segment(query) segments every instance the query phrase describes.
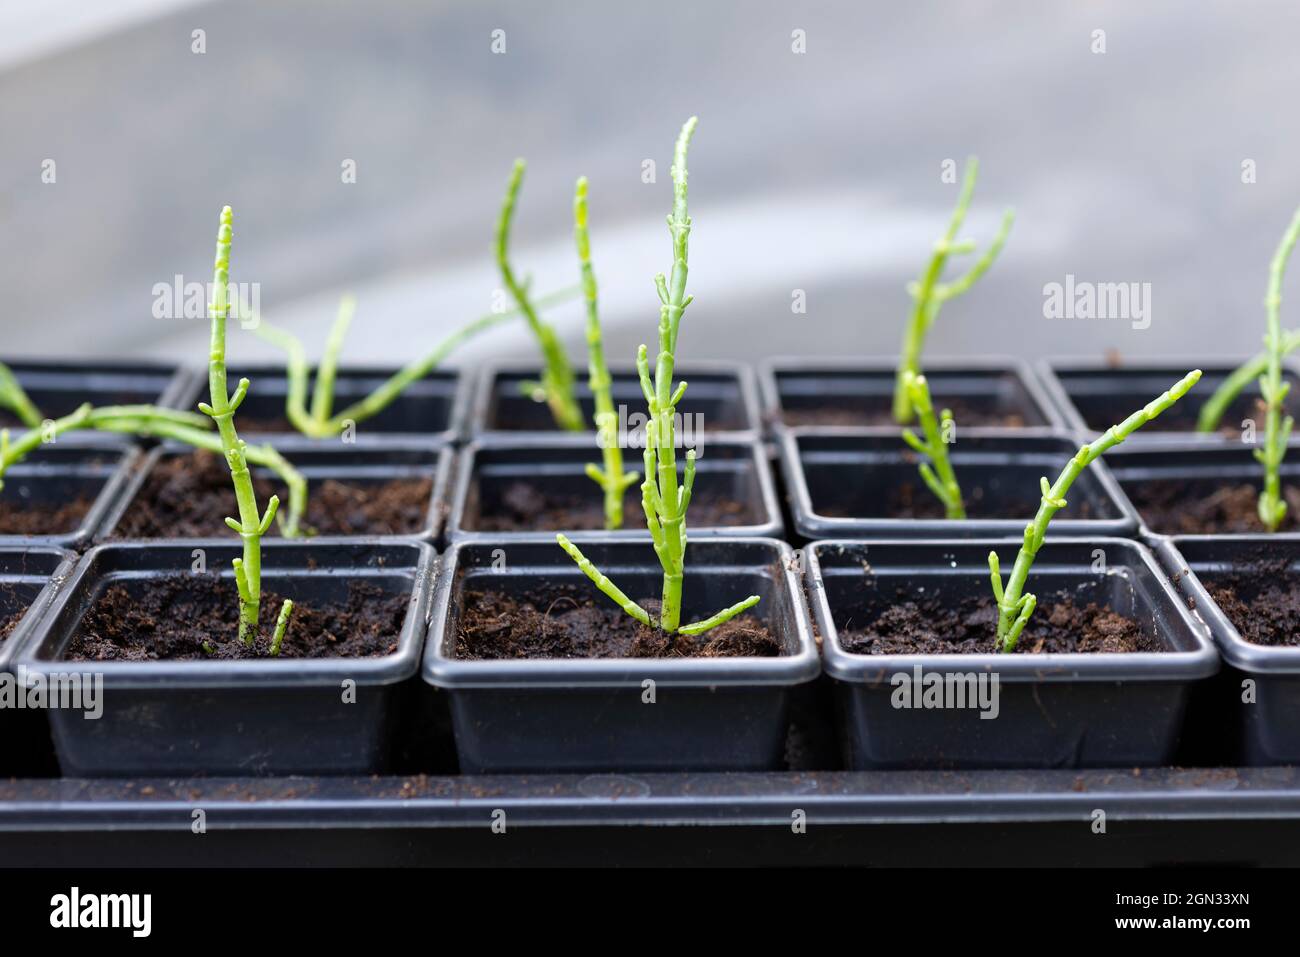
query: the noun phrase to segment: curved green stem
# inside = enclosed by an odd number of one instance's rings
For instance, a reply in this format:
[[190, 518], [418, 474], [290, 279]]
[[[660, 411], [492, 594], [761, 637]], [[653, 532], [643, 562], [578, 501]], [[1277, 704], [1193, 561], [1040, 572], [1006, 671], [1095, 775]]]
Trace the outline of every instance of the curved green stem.
[[[1226, 378], [1203, 404], [1198, 415], [1197, 432], [1210, 433], [1217, 431], [1228, 408], [1251, 382], [1267, 372], [1270, 354], [1264, 350], [1239, 366]], [[1284, 333], [1282, 340], [1282, 352], [1285, 357], [1300, 347], [1300, 329]]]
[[1281, 367], [1285, 349], [1280, 319], [1281, 290], [1287, 263], [1300, 235], [1300, 209], [1297, 209], [1272, 259], [1266, 300], [1267, 326], [1265, 349], [1268, 358], [1265, 374], [1259, 378], [1260, 391], [1266, 406], [1266, 433], [1263, 447], [1255, 450], [1255, 456], [1264, 468], [1264, 486], [1258, 501], [1258, 515], [1269, 533], [1277, 530], [1286, 514], [1287, 504], [1281, 494], [1280, 469], [1293, 425], [1292, 416], [1282, 416], [1284, 402], [1291, 385], [1283, 381]]
[[27, 428], [35, 428], [43, 422], [43, 416], [20, 384], [16, 376], [6, 364], [0, 362], [0, 407], [8, 408]]

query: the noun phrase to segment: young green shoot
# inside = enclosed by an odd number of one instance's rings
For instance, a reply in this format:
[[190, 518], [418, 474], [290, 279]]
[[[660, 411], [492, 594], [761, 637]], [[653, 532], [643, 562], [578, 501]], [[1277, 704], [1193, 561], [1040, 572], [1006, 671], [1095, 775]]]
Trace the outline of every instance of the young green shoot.
[[1270, 274], [1266, 300], [1267, 328], [1264, 347], [1268, 357], [1266, 370], [1259, 380], [1260, 391], [1266, 407], [1266, 428], [1264, 446], [1253, 453], [1264, 468], [1264, 486], [1258, 501], [1258, 514], [1268, 532], [1276, 532], [1286, 514], [1287, 506], [1280, 489], [1280, 468], [1293, 425], [1293, 417], [1283, 416], [1283, 406], [1291, 385], [1282, 379], [1282, 362], [1285, 346], [1280, 320], [1281, 290], [1287, 263], [1300, 235], [1300, 210], [1297, 210], [1276, 250], [1270, 266]]
[[597, 441], [602, 453], [603, 469], [591, 462], [586, 466], [586, 474], [602, 488], [604, 500], [605, 529], [620, 529], [623, 524], [623, 497], [626, 489], [638, 479], [638, 472], [623, 472], [623, 456], [618, 434], [618, 418], [611, 395], [611, 378], [605, 358], [598, 306], [598, 289], [591, 261], [588, 227], [588, 183], [585, 176], [576, 182], [574, 204], [574, 233], [578, 254], [587, 315], [586, 334], [588, 357], [589, 386], [595, 402], [594, 419], [597, 431]]
[[958, 235], [967, 213], [977, 178], [978, 162], [975, 157], [969, 157], [960, 193], [946, 232], [934, 245], [929, 263], [919, 283], [909, 284], [908, 290], [913, 300], [912, 314], [905, 331], [896, 377], [893, 405], [893, 415], [897, 423], [904, 426], [913, 420], [914, 410], [905, 385], [906, 373], [921, 374], [921, 357], [926, 337], [944, 303], [968, 291], [988, 270], [1004, 246], [1014, 219], [1014, 211], [1007, 208], [992, 242], [967, 273], [953, 281], [945, 283], [941, 281], [949, 256], [973, 253], [977, 247], [973, 240], [957, 240]]
[[1201, 376], [1201, 370], [1193, 370], [1166, 392], [1099, 437], [1094, 443], [1083, 445], [1051, 486], [1045, 476], [1040, 479], [1041, 501], [1035, 517], [1026, 527], [1022, 544], [1007, 582], [1003, 585], [997, 553], [991, 550], [988, 557], [993, 592], [998, 608], [996, 647], [998, 651], [1006, 653], [1013, 651], [1020, 635], [1034, 612], [1037, 601], [1035, 595], [1023, 591], [1033, 562], [1044, 541], [1050, 521], [1068, 503], [1064, 497], [1077, 477], [1093, 462], [1172, 406], [1194, 386]]
[[575, 396], [575, 378], [572, 368], [554, 327], [540, 319], [537, 307], [530, 297], [530, 279], [519, 281], [510, 262], [508, 250], [511, 225], [526, 166], [524, 159], [517, 159], [513, 167], [498, 220], [495, 237], [495, 254], [503, 282], [536, 338], [542, 354], [543, 368], [539, 388], [559, 429], [570, 431], [583, 431], [585, 427], [584, 417]]
[[0, 363], [0, 407], [10, 409], [23, 425], [29, 428], [34, 428], [42, 424], [43, 418], [40, 412], [27, 394], [10, 368], [5, 363]]
[[[226, 518], [227, 525], [241, 536], [244, 554], [232, 562], [239, 595], [239, 639], [250, 647], [254, 644], [258, 630], [261, 596], [261, 538], [269, 529], [279, 505], [278, 496], [270, 496], [265, 514], [259, 511], [247, 458], [247, 446], [238, 436], [233, 417], [248, 394], [249, 379], [241, 379], [233, 396], [228, 392], [226, 364], [226, 328], [229, 315], [228, 289], [233, 213], [227, 205], [221, 213], [213, 276], [213, 301], [210, 308], [211, 336], [209, 371], [210, 403], [200, 403], [199, 409], [216, 423], [223, 452], [231, 473], [240, 519]], [[291, 605], [287, 605], [279, 614], [286, 628]], [[277, 631], [282, 640], [284, 630], [277, 625]]]
[[640, 346], [637, 364], [642, 390], [651, 414], [646, 429], [642, 506], [662, 572], [662, 598], [657, 622], [593, 565], [563, 534], [557, 534], [557, 542], [594, 584], [633, 618], [648, 626], [655, 624], [665, 633], [692, 636], [706, 632], [754, 606], [761, 598], [752, 596], [704, 620], [684, 626], [680, 624], [685, 549], [687, 544], [686, 519], [696, 473], [695, 450], [687, 451], [682, 482], [678, 482], [675, 452], [675, 411], [688, 385], [684, 381], [673, 384], [677, 338], [682, 315], [693, 299], [686, 292], [688, 269], [688, 239], [692, 224], [687, 207], [687, 150], [698, 120], [692, 116], [682, 128], [676, 144], [671, 174], [674, 187], [673, 213], [667, 219], [673, 247], [673, 264], [669, 278], [659, 273], [654, 280], [660, 301], [659, 352], [652, 382], [646, 346]]
[[903, 429], [902, 437], [911, 448], [926, 459], [919, 463], [918, 470], [924, 482], [944, 506], [947, 520], [966, 519], [962, 493], [949, 457], [947, 447], [955, 428], [950, 411], [946, 409], [936, 418], [926, 377], [908, 371], [905, 375], [904, 384], [911, 404], [921, 424], [924, 441], [910, 429]]

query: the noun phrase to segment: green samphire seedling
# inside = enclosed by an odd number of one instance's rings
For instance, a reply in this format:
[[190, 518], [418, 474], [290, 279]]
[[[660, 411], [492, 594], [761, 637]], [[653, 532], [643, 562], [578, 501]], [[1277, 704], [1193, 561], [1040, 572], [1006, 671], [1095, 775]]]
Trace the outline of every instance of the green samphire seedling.
[[635, 620], [670, 634], [698, 635], [727, 621], [760, 602], [756, 594], [702, 621], [684, 626], [680, 623], [685, 551], [687, 543], [686, 518], [696, 473], [695, 450], [687, 451], [683, 477], [679, 484], [676, 463], [675, 411], [687, 387], [687, 382], [673, 383], [680, 318], [693, 299], [686, 292], [688, 269], [688, 240], [692, 224], [687, 209], [687, 150], [698, 120], [693, 116], [682, 128], [676, 144], [671, 174], [674, 188], [673, 212], [667, 219], [673, 247], [673, 264], [669, 278], [659, 273], [654, 279], [660, 302], [659, 351], [652, 379], [646, 346], [640, 346], [637, 363], [642, 390], [649, 408], [644, 457], [644, 480], [641, 487], [643, 512], [662, 571], [662, 596], [658, 622], [593, 565], [563, 534], [557, 534], [557, 542], [599, 589]]
[[991, 550], [988, 557], [993, 593], [998, 606], [997, 649], [1001, 652], [1013, 652], [1020, 635], [1034, 612], [1037, 601], [1035, 595], [1023, 591], [1035, 558], [1044, 541], [1050, 521], [1067, 503], [1065, 496], [1076, 478], [1093, 462], [1172, 406], [1194, 386], [1201, 376], [1201, 370], [1193, 370], [1170, 389], [1117, 425], [1113, 426], [1094, 442], [1081, 447], [1052, 485], [1045, 476], [1040, 479], [1042, 497], [1035, 517], [1026, 527], [1022, 544], [1007, 582], [1003, 585], [997, 553]]
[[[235, 490], [240, 519], [226, 518], [227, 525], [241, 536], [244, 555], [232, 561], [239, 597], [239, 639], [252, 648], [258, 633], [261, 596], [261, 537], [269, 530], [279, 505], [278, 496], [270, 496], [265, 514], [259, 511], [247, 458], [247, 445], [239, 438], [234, 422], [235, 413], [248, 394], [249, 379], [241, 379], [233, 396], [228, 391], [226, 365], [226, 329], [230, 308], [228, 292], [233, 213], [228, 205], [221, 212], [213, 276], [213, 301], [210, 307], [211, 339], [209, 370], [210, 403], [200, 403], [198, 408], [215, 422]], [[280, 611], [270, 647], [272, 656], [279, 652], [294, 604], [286, 599]]]
[[926, 337], [944, 303], [968, 291], [988, 270], [1004, 246], [1014, 219], [1014, 210], [1006, 210], [993, 241], [968, 272], [952, 282], [941, 282], [949, 256], [973, 253], [977, 247], [973, 240], [958, 240], [957, 235], [966, 217], [978, 174], [978, 160], [972, 157], [968, 159], [960, 193], [947, 229], [942, 237], [934, 245], [929, 263], [919, 282], [909, 284], [908, 290], [913, 300], [913, 308], [904, 336], [896, 376], [893, 403], [893, 417], [898, 424], [905, 425], [913, 420], [914, 410], [905, 382], [907, 374], [921, 375], [921, 357]]
[[925, 376], [907, 372], [904, 381], [905, 391], [921, 425], [924, 439], [920, 438], [910, 429], [904, 429], [901, 434], [906, 443], [924, 459], [918, 464], [919, 473], [926, 485], [944, 506], [946, 519], [957, 520], [966, 518], [962, 493], [948, 454], [948, 446], [955, 434], [955, 425], [950, 411], [945, 408], [937, 418]]

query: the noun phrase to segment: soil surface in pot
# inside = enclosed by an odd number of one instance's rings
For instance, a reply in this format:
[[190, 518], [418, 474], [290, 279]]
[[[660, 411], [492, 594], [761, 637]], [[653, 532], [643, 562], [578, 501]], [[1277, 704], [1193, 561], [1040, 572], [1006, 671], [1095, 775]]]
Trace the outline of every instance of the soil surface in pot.
[[[524, 481], [513, 482], [504, 490], [499, 507], [485, 513], [478, 502], [472, 501], [465, 525], [477, 531], [514, 532], [544, 529], [566, 530], [598, 530], [604, 528], [603, 494], [595, 484], [584, 476], [574, 479], [579, 488], [570, 494], [558, 495]], [[698, 477], [693, 491], [688, 518], [688, 528], [751, 525], [761, 522], [751, 504], [720, 496], [710, 489], [707, 479], [700, 481]], [[624, 496], [624, 529], [644, 529], [640, 487], [637, 483]]]
[[[157, 462], [125, 514], [112, 532], [112, 539], [206, 537], [227, 535], [224, 517], [237, 515], [237, 506], [229, 471], [222, 457], [203, 449], [187, 455], [164, 457]], [[308, 502], [303, 524], [318, 535], [393, 535], [417, 533], [427, 525], [433, 478], [419, 475], [380, 481], [354, 481], [343, 479], [316, 479], [308, 482]], [[258, 476], [254, 484], [262, 508], [271, 494], [280, 495], [282, 513], [288, 501], [287, 491], [276, 482]]]
[[[782, 653], [781, 645], [756, 615], [743, 614], [698, 636], [672, 635], [641, 625], [602, 595], [594, 597], [585, 591], [566, 586], [518, 597], [497, 591], [464, 591], [454, 653], [458, 659], [481, 660], [527, 659], [655, 658], [779, 657]], [[654, 617], [659, 606], [656, 600], [641, 599], [637, 602]]]
[[49, 502], [31, 502], [0, 500], [0, 534], [13, 535], [53, 535], [70, 533], [78, 529], [93, 504], [93, 500], [85, 497], [79, 497], [71, 500], [57, 503]]
[[[857, 507], [851, 509], [814, 503], [814, 511], [827, 517], [840, 518], [873, 518], [897, 520], [941, 520], [946, 518], [944, 506], [927, 487], [920, 483], [902, 482], [891, 487], [883, 505], [866, 512]], [[1030, 497], [1036, 491], [1032, 485], [1027, 486], [1027, 496], [1022, 506], [1010, 512], [1005, 506], [1005, 494], [998, 495], [996, 507], [988, 501], [983, 487], [962, 485], [962, 492], [967, 518], [995, 520], [1022, 519], [1027, 521], [1033, 517], [1039, 502], [1038, 497]], [[1086, 520], [1100, 517], [1090, 502], [1078, 496], [1071, 500], [1067, 495], [1068, 506], [1058, 514], [1061, 519]]]
[[0, 648], [4, 645], [28, 609], [29, 603], [26, 597], [20, 595], [12, 585], [0, 585]]
[[[142, 588], [109, 587], [80, 622], [75, 635], [62, 659], [70, 661], [230, 660], [266, 657], [283, 597], [264, 588], [260, 608], [260, 633], [251, 649], [238, 640], [238, 598], [233, 581], [216, 577], [176, 574], [151, 580]], [[381, 656], [395, 652], [411, 596], [390, 594], [369, 583], [351, 582], [346, 603], [324, 605], [297, 601], [281, 649], [280, 658], [356, 658]]]
[[[1199, 480], [1157, 479], [1158, 480], [1124, 482], [1124, 490], [1150, 529], [1162, 534], [1250, 534], [1266, 532], [1258, 516], [1259, 488], [1252, 484], [1218, 485]], [[1283, 494], [1289, 507], [1278, 531], [1295, 531], [1300, 525], [1300, 489], [1284, 485]]]
[[[907, 654], [971, 654], [995, 652], [997, 606], [990, 595], [963, 599], [955, 606], [938, 596], [915, 600], [914, 593], [900, 588], [895, 602], [869, 622], [859, 624], [851, 620], [839, 629], [840, 641], [849, 652], [866, 655]], [[1162, 652], [1166, 650], [1157, 639], [1144, 633], [1136, 621], [1095, 603], [1078, 605], [1068, 595], [1040, 596], [1038, 607], [1018, 640], [1014, 654]]]
[[1254, 644], [1275, 647], [1300, 647], [1300, 577], [1289, 571], [1288, 561], [1262, 559], [1243, 570], [1215, 576], [1214, 580], [1205, 582], [1206, 589], [1245, 640]]
[[[892, 413], [891, 400], [883, 400], [878, 408], [847, 407], [837, 403], [783, 410], [783, 421], [790, 426], [898, 427]], [[944, 409], [950, 410], [956, 426], [974, 428], [1025, 428], [1028, 420], [1023, 409], [1006, 409], [995, 397], [946, 399], [937, 395], [933, 400], [937, 415]]]

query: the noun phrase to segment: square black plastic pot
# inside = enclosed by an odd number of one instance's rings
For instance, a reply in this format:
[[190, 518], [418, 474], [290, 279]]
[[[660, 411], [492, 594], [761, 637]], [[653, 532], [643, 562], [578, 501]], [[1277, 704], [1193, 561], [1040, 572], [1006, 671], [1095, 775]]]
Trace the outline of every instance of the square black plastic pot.
[[[431, 478], [432, 484], [428, 505], [419, 528], [403, 534], [313, 535], [311, 541], [360, 540], [368, 543], [417, 539], [437, 544], [447, 510], [447, 495], [453, 452], [448, 446], [402, 446], [360, 447], [353, 445], [322, 446], [296, 449], [287, 458], [307, 478], [309, 503], [313, 488], [330, 479], [368, 487], [403, 478]], [[192, 449], [169, 443], [144, 456], [131, 471], [122, 493], [106, 516], [97, 537], [98, 542], [125, 540], [115, 530], [141, 493], [152, 469], [161, 461], [191, 456]], [[263, 468], [254, 468], [254, 474], [274, 480], [274, 474]], [[287, 504], [287, 492], [279, 493], [282, 510]], [[182, 536], [172, 536], [146, 541], [168, 541]], [[272, 529], [267, 540], [278, 535], [278, 530]], [[230, 502], [233, 511], [234, 499], [232, 490]]]
[[0, 547], [44, 545], [80, 550], [88, 547], [122, 493], [134, 464], [140, 459], [140, 452], [116, 443], [84, 442], [63, 438], [53, 444], [41, 446], [24, 460], [8, 469], [4, 475], [0, 501], [55, 506], [80, 499], [91, 501], [89, 507], [72, 528], [51, 529], [48, 533], [26, 535], [18, 534], [0, 534]]
[[[1202, 533], [1186, 535], [1187, 528], [1169, 524], [1169, 516], [1160, 519], [1150, 511], [1143, 509], [1144, 495], [1151, 491], [1154, 483], [1176, 482], [1189, 504], [1205, 499], [1230, 486], [1251, 485], [1260, 490], [1263, 480], [1262, 466], [1254, 457], [1255, 444], [1211, 445], [1185, 441], [1169, 445], [1121, 447], [1108, 454], [1106, 460], [1111, 472], [1138, 516], [1142, 537], [1151, 543], [1169, 536], [1203, 537]], [[1300, 448], [1293, 447], [1279, 469], [1283, 486], [1300, 485]], [[1277, 532], [1270, 540], [1300, 539], [1300, 531]], [[1217, 539], [1226, 536], [1223, 532], [1203, 536]], [[1261, 525], [1257, 533], [1265, 534]]]
[[[760, 367], [759, 378], [764, 421], [771, 433], [789, 427], [836, 428], [879, 428], [898, 431], [891, 417], [897, 359], [780, 358], [767, 360]], [[925, 358], [923, 365], [937, 408], [955, 407], [958, 428], [1029, 434], [1063, 431], [1066, 423], [1029, 365], [1020, 359], [992, 356], [954, 359]], [[963, 420], [962, 408], [983, 416], [1020, 416], [1024, 426], [987, 425]]]
[[[726, 362], [696, 362], [683, 364], [675, 370], [675, 380], [689, 383], [678, 411], [684, 424], [714, 436], [751, 441], [760, 437], [759, 407], [752, 370], [743, 364]], [[524, 393], [524, 384], [538, 380], [540, 370], [526, 364], [485, 364], [479, 374], [470, 412], [470, 437], [486, 441], [514, 441], [527, 432], [559, 434], [547, 405]], [[611, 365], [611, 394], [616, 410], [623, 406], [629, 430], [644, 422], [647, 408], [634, 365]], [[579, 374], [575, 392], [588, 424], [593, 420], [595, 406], [584, 374]]]
[[[1228, 409], [1221, 422], [1222, 431], [1212, 434], [1196, 433], [1195, 424], [1202, 405], [1241, 363], [1205, 361], [1206, 357], [1183, 359], [1142, 360], [1115, 365], [1100, 359], [1091, 360], [1074, 357], [1042, 359], [1036, 366], [1044, 385], [1070, 429], [1080, 436], [1092, 437], [1115, 425], [1165, 392], [1192, 369], [1202, 369], [1202, 377], [1188, 395], [1154, 421], [1132, 435], [1125, 443], [1134, 446], [1161, 445], [1194, 442], [1206, 444], [1240, 444], [1243, 419], [1254, 419], [1258, 432], [1263, 433], [1264, 419], [1256, 404], [1259, 398], [1258, 382], [1252, 381]], [[1292, 384], [1292, 396], [1300, 384], [1295, 368], [1289, 361], [1283, 368], [1284, 378]]]
[[[12, 659], [39, 623], [61, 585], [71, 573], [77, 557], [69, 551], [50, 547], [28, 548], [0, 548], [0, 622], [7, 623], [19, 616], [6, 637], [0, 639], [0, 675], [16, 675]], [[54, 771], [47, 720], [44, 712], [16, 707], [0, 707], [0, 778], [15, 776], [46, 776]]]
[[[562, 531], [573, 541], [650, 540], [640, 502], [639, 481], [630, 487], [624, 510], [624, 528], [616, 530], [540, 527], [510, 532], [483, 530], [482, 517], [500, 513], [504, 498], [523, 483], [542, 495], [585, 496], [599, 509], [604, 492], [584, 472], [587, 463], [601, 464], [600, 453], [589, 437], [571, 439], [524, 438], [511, 444], [471, 442], [460, 455], [447, 530], [449, 541], [493, 540], [555, 542], [555, 532]], [[744, 507], [736, 525], [706, 524], [687, 520], [690, 539], [721, 535], [733, 537], [781, 537], [784, 528], [766, 453], [759, 443], [721, 439], [702, 442], [695, 446], [698, 456], [692, 511], [697, 513], [707, 496], [717, 495]], [[624, 451], [624, 471], [642, 471], [641, 449], [633, 448]], [[681, 475], [685, 458], [678, 454], [678, 470]]]
[[[108, 587], [143, 588], [149, 579], [171, 573], [191, 573], [196, 549], [204, 550], [209, 575], [217, 572], [230, 587], [232, 615], [237, 607], [230, 562], [240, 549], [228, 541], [194, 540], [172, 544], [128, 544], [97, 546], [83, 557], [41, 623], [15, 659], [32, 673], [72, 672], [103, 675], [103, 713], [96, 721], [75, 712], [51, 711], [50, 720], [60, 767], [66, 776], [89, 777], [197, 775], [360, 774], [385, 769], [404, 682], [416, 673], [423, 644], [435, 557], [431, 546], [415, 542], [366, 545], [263, 543], [263, 587], [302, 601], [323, 601], [345, 597], [349, 582], [363, 580], [391, 594], [409, 595], [408, 611], [393, 654], [372, 658], [214, 661], [70, 662], [63, 657], [84, 616]], [[354, 688], [354, 702], [345, 701], [345, 688]]]
[[[951, 446], [950, 457], [968, 503], [968, 514], [979, 516], [964, 520], [897, 518], [889, 516], [890, 494], [910, 483], [920, 499], [928, 502], [932, 496], [917, 472], [917, 456], [896, 433], [886, 434], [871, 430], [823, 430], [798, 428], [784, 430], [778, 439], [783, 473], [795, 531], [806, 540], [825, 538], [963, 538], [1020, 536], [1040, 503], [1040, 477], [1054, 480], [1078, 449], [1074, 440], [1062, 437], [1029, 437], [958, 431], [957, 441]], [[1051, 524], [1056, 536], [1127, 536], [1137, 532], [1137, 517], [1103, 462], [1095, 462], [1078, 477], [1067, 496], [1068, 505]]]
[[[470, 585], [517, 593], [564, 584], [587, 588], [604, 601], [580, 570], [555, 544], [497, 542], [456, 544], [448, 551], [438, 584], [423, 665], [423, 680], [448, 695], [462, 773], [533, 772], [733, 771], [775, 769], [781, 765], [792, 689], [818, 677], [819, 663], [806, 608], [787, 544], [769, 539], [712, 538], [690, 544], [683, 595], [683, 621], [704, 617], [752, 593], [762, 596], [754, 610], [781, 643], [785, 654], [775, 658], [461, 660], [454, 650], [464, 591]], [[660, 567], [647, 543], [584, 544], [584, 553], [631, 596], [659, 594]], [[647, 682], [653, 682], [655, 702], [646, 704]]]
[[[1177, 537], [1156, 544], [1156, 552], [1199, 617], [1208, 625], [1226, 667], [1214, 694], [1219, 705], [1230, 705], [1236, 719], [1230, 726], [1235, 730], [1238, 748], [1234, 760], [1247, 765], [1300, 764], [1300, 648], [1276, 648], [1248, 642], [1210, 595], [1205, 585], [1232, 573], [1249, 573], [1252, 561], [1286, 559], [1290, 575], [1300, 574], [1300, 541], [1295, 536], [1283, 541], [1274, 536], [1261, 536]], [[1254, 683], [1252, 703], [1245, 702], [1247, 679]], [[1224, 734], [1222, 725], [1210, 733]]]
[[[440, 369], [411, 384], [379, 414], [356, 423], [353, 438], [357, 445], [368, 446], [387, 444], [439, 444], [456, 442], [460, 437], [468, 398], [468, 383], [457, 370]], [[286, 454], [292, 449], [344, 444], [342, 437], [310, 438], [288, 424], [285, 408], [288, 384], [285, 368], [277, 364], [231, 366], [227, 377], [232, 389], [242, 376], [250, 379], [250, 390], [235, 419], [241, 436], [251, 442], [270, 442]], [[353, 366], [337, 369], [333, 409], [336, 414], [365, 397], [398, 371], [398, 367]], [[206, 371], [194, 370], [180, 407], [191, 409], [209, 396]], [[310, 405], [314, 377], [308, 377], [306, 404]]]
[[[86, 402], [96, 405], [155, 404], [171, 406], [187, 388], [190, 378], [179, 366], [161, 363], [123, 361], [5, 360], [20, 384], [43, 415], [49, 418], [57, 418], [70, 413]], [[18, 430], [22, 426], [9, 410], [0, 410], [0, 426]]]
[[[846, 652], [838, 631], [849, 622], [870, 620], [896, 600], [898, 591], [959, 599], [991, 593], [987, 555], [996, 548], [1008, 573], [1019, 541], [822, 541], [807, 549], [806, 572], [814, 618], [822, 637], [824, 669], [838, 685], [847, 763], [855, 769], [947, 769], [1153, 766], [1166, 763], [1175, 752], [1191, 687], [1215, 673], [1219, 664], [1205, 625], [1191, 615], [1148, 550], [1137, 542], [1098, 538], [1087, 541], [1048, 541], [1040, 551], [1026, 587], [1042, 600], [1065, 590], [1078, 601], [1107, 605], [1149, 627], [1169, 651], [1116, 654], [938, 654], [865, 655]], [[895, 694], [907, 695], [904, 678], [914, 681], [918, 674], [965, 680], [963, 676], [998, 678], [996, 718], [983, 718], [993, 709], [896, 707]], [[1099, 549], [1105, 570], [1096, 571]]]

